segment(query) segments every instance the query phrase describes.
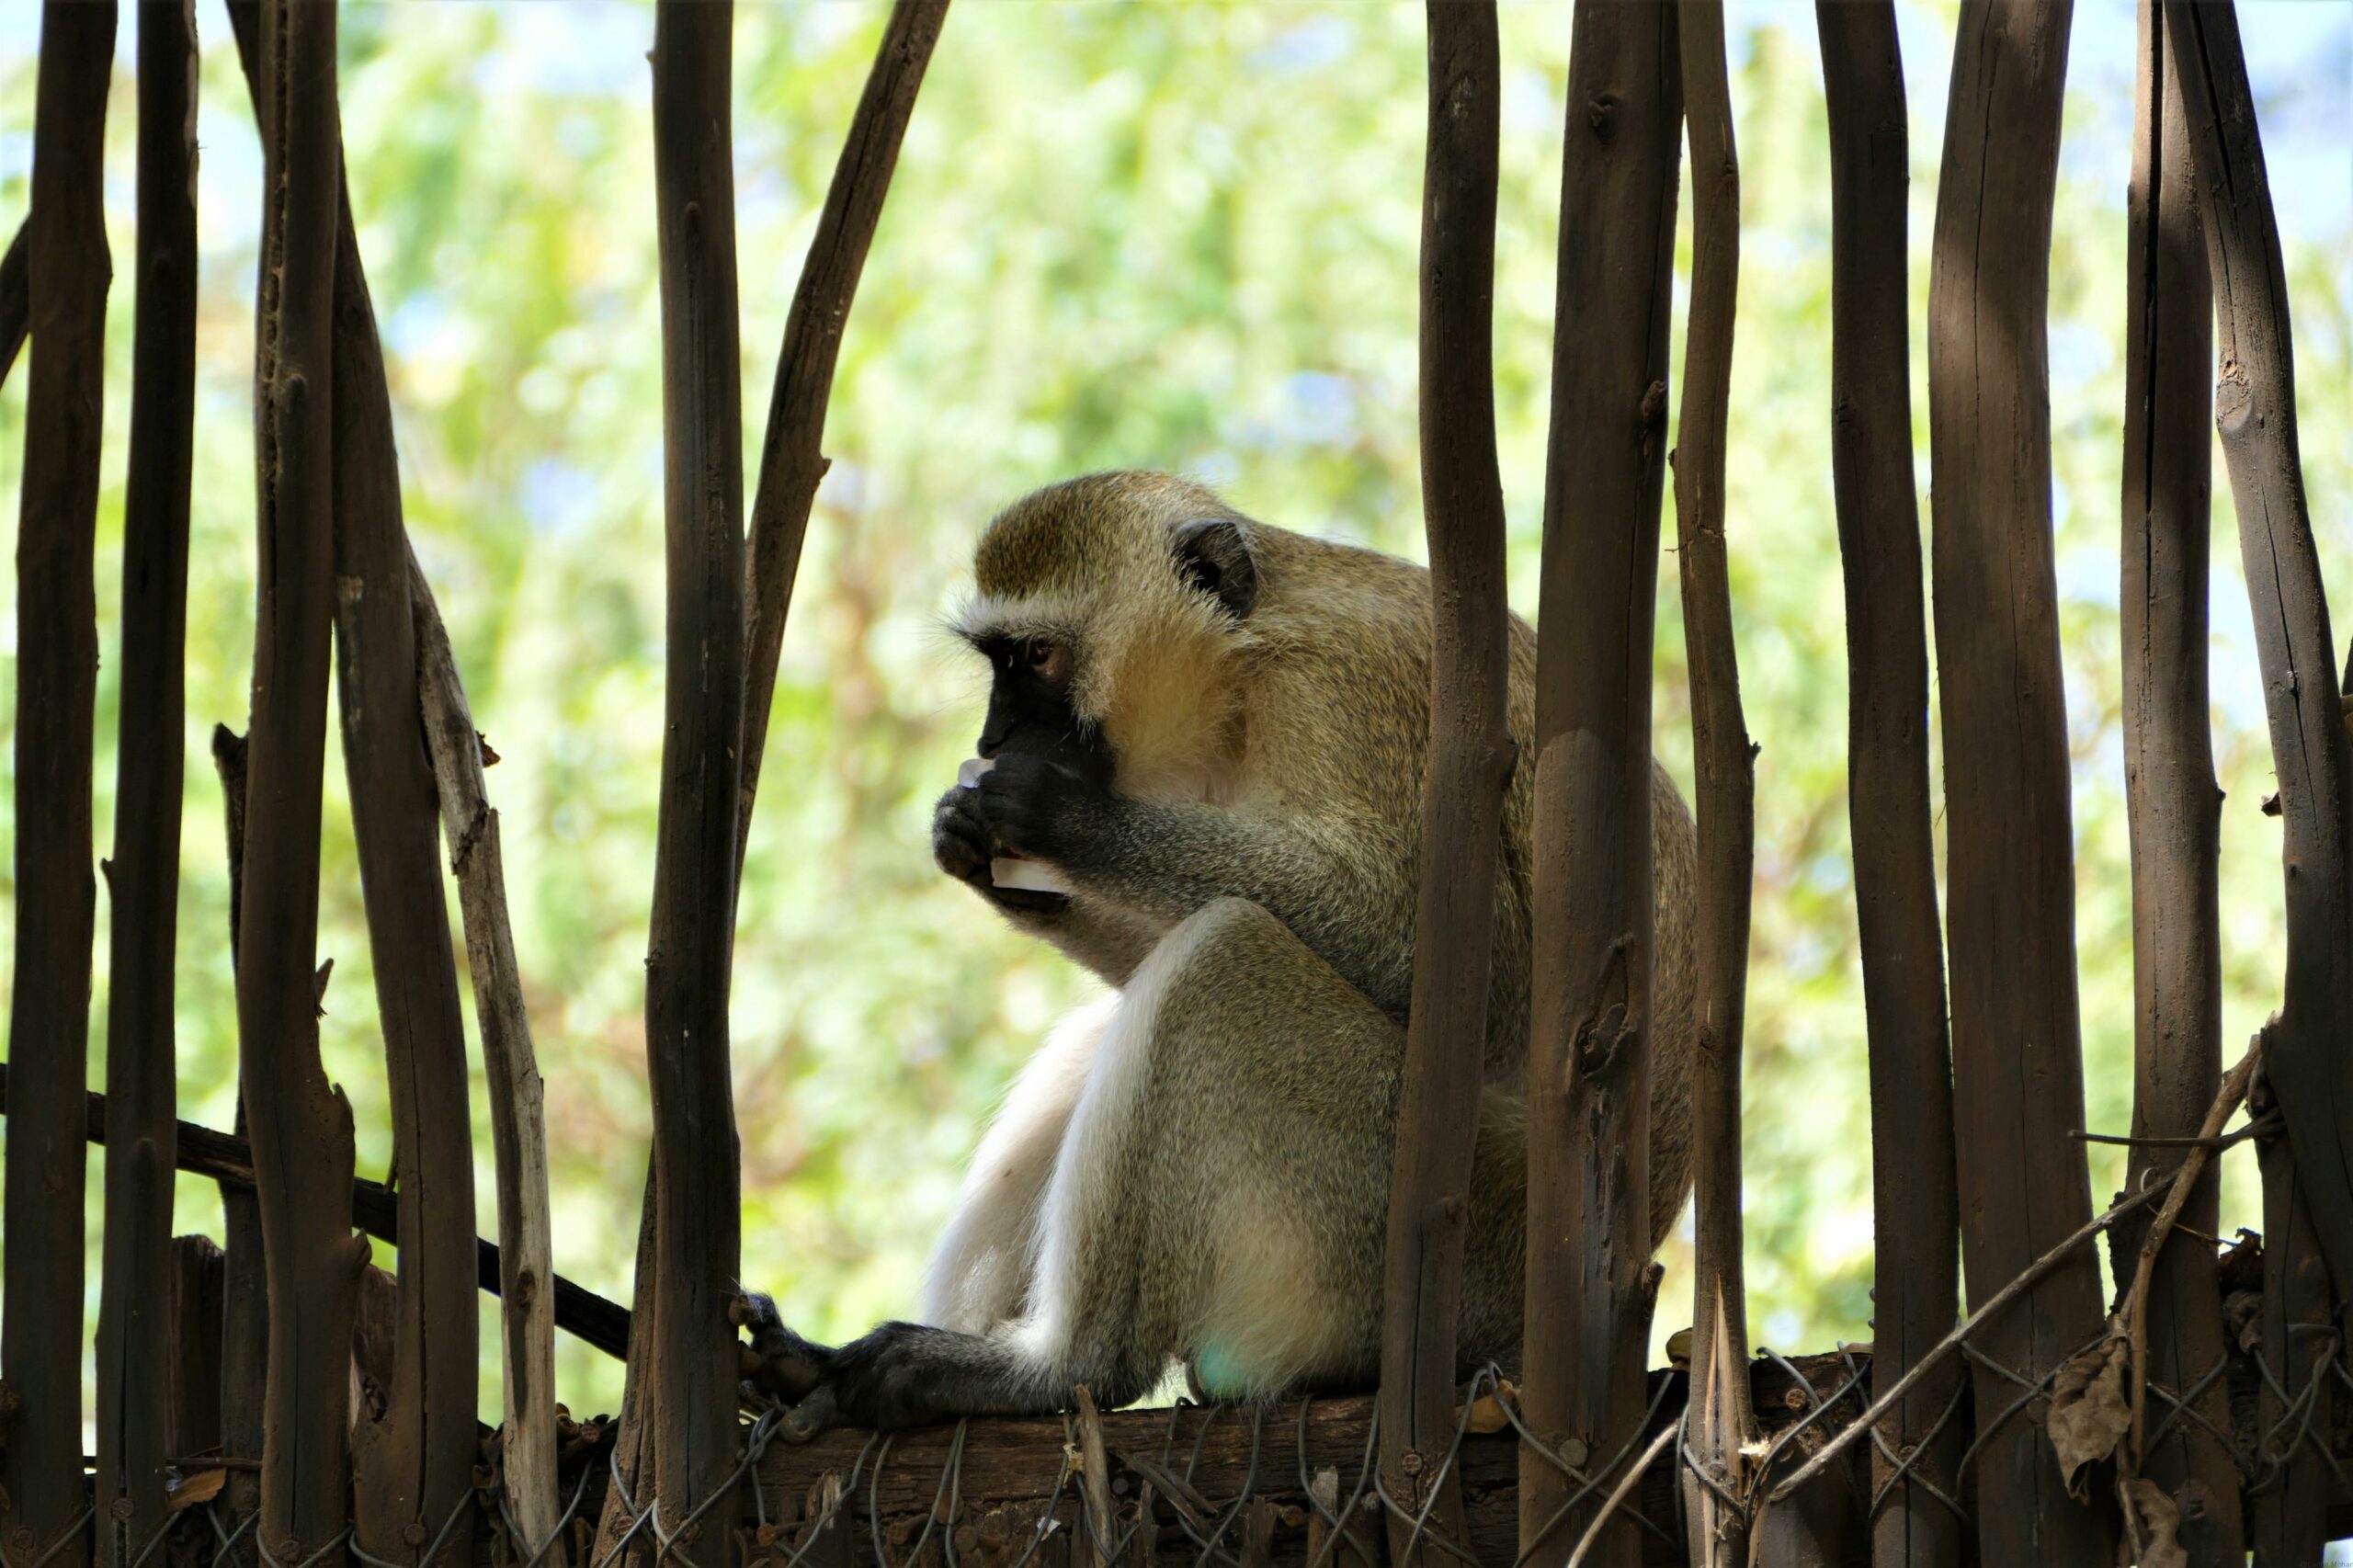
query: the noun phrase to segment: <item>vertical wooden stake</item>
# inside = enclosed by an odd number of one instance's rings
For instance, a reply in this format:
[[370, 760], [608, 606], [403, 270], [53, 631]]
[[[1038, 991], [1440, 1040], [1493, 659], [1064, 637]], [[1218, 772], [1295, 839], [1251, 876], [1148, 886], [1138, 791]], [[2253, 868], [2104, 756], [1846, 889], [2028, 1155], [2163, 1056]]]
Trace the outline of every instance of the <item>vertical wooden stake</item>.
[[[2083, 1128], [2069, 773], [2052, 533], [2047, 335], [2049, 256], [2070, 8], [2069, 0], [1966, 1], [1960, 20], [1938, 198], [1929, 323], [1934, 589], [1946, 779], [1955, 1105], [1965, 1283], [1973, 1308], [2091, 1217], [2087, 1168], [2072, 1133]], [[1978, 1439], [1980, 1548], [1987, 1562], [2105, 1562], [2114, 1555], [2114, 1516], [2068, 1497], [2050, 1440], [2033, 1422], [2018, 1417]], [[2018, 1379], [2040, 1380], [2097, 1331], [2103, 1314], [2096, 1256], [2086, 1247], [1982, 1332], [1977, 1346], [2004, 1370], [1978, 1369], [1977, 1409], [1996, 1414], [2015, 1403]]]
[[[1750, 1408], [1741, 1186], [1741, 1073], [1754, 859], [1754, 757], [1741, 703], [1725, 539], [1725, 449], [1739, 264], [1740, 193], [1720, 0], [1684, 0], [1678, 10], [1679, 68], [1693, 163], [1694, 256], [1678, 442], [1673, 458], [1678, 562], [1689, 665], [1697, 787], [1699, 1030], [1693, 1060], [1693, 1131], [1698, 1206], [1688, 1443], [1727, 1489], [1740, 1493], [1755, 1420]], [[1745, 1563], [1745, 1526], [1697, 1475], [1682, 1470], [1692, 1568]]]
[[301, 1562], [341, 1538], [348, 1521], [348, 1346], [356, 1289], [369, 1252], [349, 1224], [354, 1138], [348, 1104], [326, 1078], [318, 1052], [317, 931], [321, 801], [332, 600], [332, 313], [339, 177], [334, 5], [269, 0], [262, 15], [266, 153], [256, 399], [260, 528], [262, 535], [237, 988], [242, 1065], [268, 1277], [269, 1334], [260, 1496], [262, 1545], [280, 1562]]
[[[1648, 1143], [1654, 932], [1652, 680], [1680, 106], [1673, 8], [1580, 0], [1575, 9], [1568, 95], [1540, 623], [1534, 845], [1534, 982], [1530, 1056], [1525, 1415], [1537, 1438], [1555, 1450], [1581, 1445], [1588, 1475], [1631, 1460], [1644, 1408], [1651, 1242]], [[1521, 1453], [1519, 1507], [1522, 1554], [1563, 1551], [1579, 1539], [1598, 1498], [1568, 1509], [1575, 1485], [1548, 1454]], [[1640, 1531], [1621, 1511], [1597, 1540], [1596, 1564], [1629, 1568], [1639, 1560]]]
[[26, 1564], [56, 1549], [48, 1568], [80, 1568], [87, 1560], [78, 1526], [85, 1506], [81, 1422], [85, 1145], [82, 1135], [95, 915], [91, 799], [97, 647], [93, 563], [101, 440], [105, 314], [111, 268], [102, 213], [104, 120], [117, 24], [112, 0], [52, 0], [42, 9], [27, 277], [31, 349], [17, 550], [15, 762], [15, 929], [8, 1051], [15, 1107], [5, 1154], [5, 1310], [0, 1310], [0, 1404], [9, 1426], [0, 1461], [0, 1551]]
[[[1833, 236], [1833, 466], [1847, 614], [1850, 812], [1870, 1078], [1875, 1246], [1873, 1397], [1887, 1392], [1953, 1327], [1959, 1295], [1959, 1221], [1943, 951], [1929, 779], [1927, 648], [1912, 438], [1905, 240], [1910, 149], [1894, 8], [1885, 0], [1824, 0], [1816, 6], [1829, 121]], [[1870, 1485], [1889, 1494], [1870, 1523], [1873, 1561], [1882, 1568], [1951, 1568], [1960, 1562], [1962, 1520], [1929, 1489], [1956, 1497], [1960, 1432], [1941, 1416], [1959, 1392], [1960, 1365], [1931, 1371], [1895, 1409], [1888, 1446], [1909, 1465], [1903, 1481], [1874, 1449]]]
[[681, 1531], [694, 1510], [710, 1510], [680, 1546], [708, 1568], [732, 1561], [735, 1534], [723, 1489], [737, 1461], [737, 1343], [729, 1311], [740, 1270], [739, 1158], [732, 1097], [728, 1010], [739, 798], [745, 630], [742, 439], [730, 100], [733, 5], [713, 0], [666, 0], [658, 7], [653, 63], [656, 186], [663, 308], [666, 552], [665, 728], [646, 996], [646, 1037], [654, 1119], [655, 1269], [637, 1298], [655, 1302], [654, 1330], [631, 1353], [651, 1356], [657, 1523], [664, 1535]]
[[171, 1362], [177, 1352], [169, 1327], [173, 1203], [176, 1140], [174, 987], [184, 753], [184, 645], [193, 430], [197, 290], [194, 7], [184, 0], [153, 0], [142, 6], [139, 29], [136, 301], [130, 464], [124, 510], [122, 644], [114, 851], [108, 871], [112, 916], [106, 1085], [113, 1131], [106, 1159], [106, 1212], [98, 1342], [97, 1481], [103, 1555], [114, 1568], [130, 1568], [165, 1526]]
[[1421, 848], [1414, 971], [1388, 1219], [1380, 1420], [1384, 1485], [1410, 1514], [1428, 1510], [1424, 1528], [1390, 1517], [1392, 1562], [1437, 1562], [1442, 1554], [1413, 1541], [1465, 1539], [1459, 1468], [1450, 1462], [1457, 1418], [1458, 1324], [1471, 1185], [1488, 1020], [1497, 868], [1505, 801], [1518, 753], [1506, 719], [1510, 626], [1506, 594], [1505, 513], [1496, 451], [1491, 344], [1500, 90], [1496, 18], [1493, 4], [1432, 0], [1428, 7], [1428, 110], [1420, 270], [1420, 408], [1422, 474], [1431, 568], [1431, 720], [1420, 817]]

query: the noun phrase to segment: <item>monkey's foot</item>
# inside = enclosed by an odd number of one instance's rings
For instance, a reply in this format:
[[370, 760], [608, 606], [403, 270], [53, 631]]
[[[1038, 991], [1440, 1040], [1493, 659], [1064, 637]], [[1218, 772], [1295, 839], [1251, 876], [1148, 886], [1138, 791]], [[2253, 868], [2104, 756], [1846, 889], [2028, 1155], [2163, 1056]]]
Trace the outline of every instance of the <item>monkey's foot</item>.
[[784, 1417], [779, 1434], [791, 1442], [805, 1442], [826, 1428], [844, 1425], [877, 1430], [896, 1430], [1001, 1407], [1004, 1398], [993, 1386], [1003, 1378], [996, 1348], [974, 1335], [895, 1321], [881, 1324], [866, 1335], [829, 1353], [822, 1379]]
[[750, 1335], [751, 1344], [745, 1354], [745, 1379], [762, 1394], [788, 1405], [801, 1401], [824, 1381], [837, 1352], [802, 1338], [784, 1324], [771, 1298], [749, 1291], [738, 1299], [733, 1316]]

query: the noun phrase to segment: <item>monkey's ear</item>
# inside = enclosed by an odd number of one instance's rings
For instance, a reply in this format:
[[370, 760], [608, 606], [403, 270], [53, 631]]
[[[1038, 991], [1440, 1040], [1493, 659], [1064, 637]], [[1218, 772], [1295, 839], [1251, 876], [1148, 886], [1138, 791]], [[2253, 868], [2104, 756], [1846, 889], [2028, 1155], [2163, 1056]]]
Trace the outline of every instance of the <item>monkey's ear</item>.
[[1213, 597], [1236, 620], [1246, 619], [1256, 604], [1259, 586], [1256, 564], [1242, 528], [1231, 518], [1214, 517], [1188, 521], [1174, 530], [1173, 542], [1178, 573], [1188, 584]]

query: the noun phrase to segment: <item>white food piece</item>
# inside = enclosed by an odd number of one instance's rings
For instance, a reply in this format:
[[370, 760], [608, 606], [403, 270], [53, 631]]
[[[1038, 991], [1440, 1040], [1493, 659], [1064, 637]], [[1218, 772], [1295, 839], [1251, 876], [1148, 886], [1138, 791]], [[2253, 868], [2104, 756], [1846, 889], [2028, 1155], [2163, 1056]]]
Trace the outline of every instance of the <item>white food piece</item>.
[[958, 782], [960, 787], [968, 789], [976, 785], [980, 778], [995, 767], [995, 758], [972, 757], [961, 764], [958, 772]]
[[1044, 863], [1025, 858], [995, 858], [990, 863], [992, 884], [996, 888], [1069, 895], [1073, 891], [1072, 885], [1057, 869]]

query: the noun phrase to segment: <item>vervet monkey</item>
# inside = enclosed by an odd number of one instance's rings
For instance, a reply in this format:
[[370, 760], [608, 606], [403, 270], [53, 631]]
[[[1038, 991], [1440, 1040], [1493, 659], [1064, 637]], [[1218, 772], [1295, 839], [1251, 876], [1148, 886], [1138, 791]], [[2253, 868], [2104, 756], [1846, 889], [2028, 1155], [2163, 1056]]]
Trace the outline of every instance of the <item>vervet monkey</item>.
[[[933, 1262], [919, 1324], [889, 1323], [833, 1351], [799, 1341], [767, 1313], [755, 1327], [771, 1386], [796, 1401], [786, 1433], [1066, 1408], [1081, 1382], [1105, 1408], [1139, 1398], [1179, 1361], [1203, 1393], [1223, 1400], [1373, 1381], [1379, 1365], [1385, 1219], [1413, 955], [1432, 642], [1429, 577], [1420, 566], [1248, 519], [1200, 486], [1166, 475], [1127, 472], [1080, 478], [1030, 494], [992, 522], [975, 553], [976, 593], [957, 629], [994, 675], [978, 750], [993, 766], [940, 798], [934, 819], [935, 858], [1018, 926], [1045, 937], [1116, 989], [1064, 1023], [1026, 1067], [980, 1146]], [[1461, 1326], [1464, 1363], [1517, 1362], [1522, 1312], [1535, 636], [1512, 620], [1507, 717], [1521, 751], [1506, 801], [1496, 899], [1491, 1005]], [[1694, 1029], [1693, 825], [1675, 787], [1659, 773], [1654, 790], [1657, 915], [1650, 1171], [1654, 1246], [1664, 1237], [1690, 1187], [1688, 1061]], [[1050, 867], [1068, 893], [995, 886], [991, 863], [1017, 857]]]

